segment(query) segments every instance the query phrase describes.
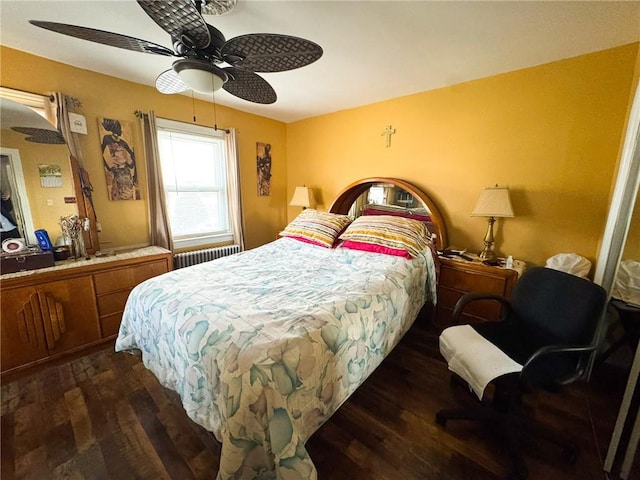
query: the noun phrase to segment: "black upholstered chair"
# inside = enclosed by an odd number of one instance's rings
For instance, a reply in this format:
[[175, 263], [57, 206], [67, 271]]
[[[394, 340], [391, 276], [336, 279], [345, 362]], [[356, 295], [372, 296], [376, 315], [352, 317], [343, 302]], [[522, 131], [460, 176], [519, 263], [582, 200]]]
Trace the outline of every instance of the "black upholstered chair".
[[[457, 325], [444, 330], [440, 337], [440, 349], [455, 377], [460, 377], [472, 387], [481, 401], [472, 407], [442, 410], [436, 413], [436, 422], [444, 426], [448, 420], [460, 419], [489, 421], [493, 428], [499, 428], [505, 436], [505, 446], [512, 462], [510, 478], [523, 479], [529, 475], [518, 444], [524, 429], [562, 446], [569, 459], [574, 459], [578, 452], [563, 436], [531, 422], [516, 412], [523, 394], [542, 388], [557, 392], [561, 386], [584, 378], [591, 354], [596, 350], [597, 329], [605, 309], [607, 298], [605, 290], [588, 280], [560, 271], [541, 267], [527, 270], [516, 284], [509, 301], [499, 296], [476, 293], [469, 293], [460, 298], [454, 310], [453, 317], [456, 324], [465, 307], [477, 299], [492, 299], [503, 304], [503, 314], [500, 321], [480, 323], [471, 326]], [[489, 382], [495, 386], [491, 399], [482, 399], [485, 387]], [[485, 375], [479, 383], [475, 375], [478, 371]]]

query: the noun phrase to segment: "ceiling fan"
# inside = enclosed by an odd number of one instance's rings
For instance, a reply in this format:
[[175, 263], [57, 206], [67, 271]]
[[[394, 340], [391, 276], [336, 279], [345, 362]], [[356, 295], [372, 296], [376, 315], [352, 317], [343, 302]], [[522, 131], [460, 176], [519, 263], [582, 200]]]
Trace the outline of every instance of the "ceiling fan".
[[318, 60], [323, 54], [322, 48], [314, 42], [294, 36], [265, 33], [245, 34], [227, 40], [219, 30], [205, 22], [201, 12], [204, 4], [206, 13], [213, 10], [206, 5], [216, 2], [211, 0], [136, 0], [142, 9], [171, 37], [173, 49], [144, 40], [115, 33], [84, 27], [44, 21], [30, 20], [31, 24], [58, 33], [102, 44], [139, 52], [180, 58], [172, 63], [172, 68], [161, 73], [156, 80], [156, 87], [161, 93], [172, 94], [192, 90], [202, 93], [209, 93], [220, 88], [235, 96], [254, 103], [269, 104], [276, 102], [277, 95], [269, 83], [254, 72], [281, 72], [305, 66]]

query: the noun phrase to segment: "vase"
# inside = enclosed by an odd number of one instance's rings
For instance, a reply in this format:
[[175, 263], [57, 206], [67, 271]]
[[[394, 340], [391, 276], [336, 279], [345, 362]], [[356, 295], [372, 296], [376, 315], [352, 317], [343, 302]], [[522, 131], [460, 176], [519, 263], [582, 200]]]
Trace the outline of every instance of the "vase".
[[77, 258], [82, 258], [86, 256], [86, 251], [82, 234], [77, 235], [79, 236], [72, 237], [72, 247], [74, 258], [79, 259]]

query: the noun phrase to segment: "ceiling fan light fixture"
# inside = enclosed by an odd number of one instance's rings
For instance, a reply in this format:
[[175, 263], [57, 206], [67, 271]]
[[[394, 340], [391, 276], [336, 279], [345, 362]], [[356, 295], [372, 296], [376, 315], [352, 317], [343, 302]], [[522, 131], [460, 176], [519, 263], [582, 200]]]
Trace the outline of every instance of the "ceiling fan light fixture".
[[174, 62], [173, 67], [174, 71], [178, 74], [181, 80], [191, 89], [200, 93], [208, 93], [219, 90], [228, 79], [227, 74], [221, 69], [209, 63], [197, 60], [185, 59]]

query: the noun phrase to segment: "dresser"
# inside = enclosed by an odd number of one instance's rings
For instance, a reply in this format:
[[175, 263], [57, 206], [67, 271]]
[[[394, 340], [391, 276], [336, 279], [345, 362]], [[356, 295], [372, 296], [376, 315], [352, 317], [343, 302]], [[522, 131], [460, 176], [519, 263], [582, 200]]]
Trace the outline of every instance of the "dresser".
[[[514, 268], [505, 268], [486, 265], [476, 258], [472, 261], [461, 259], [440, 257], [440, 268], [437, 291], [437, 300], [434, 322], [438, 328], [443, 329], [452, 325], [452, 313], [458, 299], [468, 292], [481, 292], [497, 294], [508, 297], [518, 277], [524, 270], [524, 262], [514, 260]], [[466, 307], [464, 313], [460, 319], [460, 323], [469, 323], [499, 319], [501, 308], [498, 302], [487, 300], [473, 302]]]
[[10, 374], [113, 339], [117, 335], [125, 304], [130, 290], [142, 281], [172, 270], [172, 253], [158, 247], [147, 247], [104, 257], [57, 262], [54, 267], [2, 275], [0, 277], [0, 371], [3, 379]]

